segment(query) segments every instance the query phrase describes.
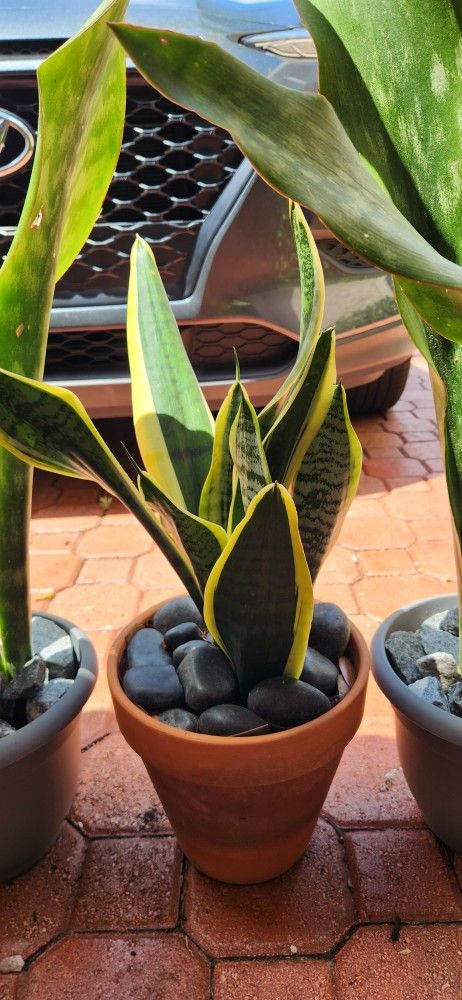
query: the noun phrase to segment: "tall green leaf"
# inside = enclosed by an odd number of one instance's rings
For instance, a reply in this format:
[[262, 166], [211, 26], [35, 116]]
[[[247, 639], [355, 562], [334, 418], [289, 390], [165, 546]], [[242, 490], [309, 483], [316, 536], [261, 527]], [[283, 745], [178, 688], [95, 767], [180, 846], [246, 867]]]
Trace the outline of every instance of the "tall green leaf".
[[136, 436], [145, 467], [164, 492], [180, 507], [197, 514], [201, 493], [212, 461], [213, 419], [189, 360], [151, 250], [145, 241], [138, 236], [132, 250], [128, 302], [127, 335], [132, 388], [132, 405]]
[[[113, 29], [144, 76], [170, 98], [192, 109], [229, 131], [257, 170], [277, 190], [314, 210], [337, 236], [361, 256], [407, 280], [406, 292], [418, 308], [424, 282], [426, 309], [432, 308], [436, 329], [445, 336], [462, 339], [462, 333], [454, 323], [454, 312], [462, 305], [462, 269], [439, 252], [410, 224], [365, 165], [331, 106], [322, 96], [291, 91], [262, 76], [211, 43], [181, 35], [127, 25], [117, 25]], [[373, 11], [376, 31], [382, 8], [382, 3]], [[383, 28], [380, 23], [377, 35], [383, 47]], [[371, 17], [369, 2], [361, 24]]]
[[302, 460], [294, 480], [293, 497], [298, 515], [300, 536], [312, 579], [316, 577], [322, 562], [337, 538], [349, 507], [357, 489], [361, 472], [362, 447], [349, 419], [345, 391], [339, 384], [335, 389], [327, 415]]
[[301, 295], [300, 331], [298, 352], [293, 368], [273, 398], [259, 414], [259, 420], [262, 436], [265, 437], [290, 392], [293, 391], [298, 379], [302, 379], [320, 334], [325, 302], [325, 290], [322, 266], [316, 244], [307, 221], [300, 206], [290, 201], [289, 209], [290, 219], [293, 232], [299, 267]]
[[323, 332], [318, 340], [311, 363], [307, 365], [304, 377], [290, 396], [281, 413], [271, 428], [263, 443], [272, 478], [289, 487], [302, 458], [325, 418], [330, 405], [336, 380], [335, 355], [335, 335], [332, 329]]
[[216, 418], [212, 458], [210, 469], [202, 491], [199, 507], [200, 516], [216, 523], [227, 529], [233, 494], [233, 463], [229, 447], [229, 437], [233, 423], [238, 411], [242, 395], [241, 385], [237, 380], [229, 390], [220, 408]]
[[246, 511], [251, 501], [263, 487], [271, 483], [271, 477], [261, 437], [257, 414], [249, 398], [245, 388], [242, 384], [240, 406], [230, 432], [229, 445], [236, 472], [239, 480], [244, 512]]
[[251, 501], [244, 519], [235, 530], [210, 575], [204, 594], [204, 615], [207, 626], [218, 644], [229, 657], [237, 673], [243, 694], [262, 679], [285, 672], [291, 676], [298, 677], [302, 670], [313, 612], [313, 599], [311, 581], [298, 531], [295, 505], [284, 487], [274, 483], [267, 486]]
[[199, 608], [202, 604], [202, 595], [190, 563], [149, 510], [143, 498], [108, 448], [77, 397], [68, 390], [47, 385], [0, 370], [0, 444], [18, 458], [47, 471], [95, 480], [105, 489], [117, 496], [126, 507], [134, 513], [175, 569]]
[[191, 563], [200, 586], [203, 591], [213, 566], [218, 558], [227, 542], [228, 538], [226, 531], [219, 525], [192, 514], [177, 506], [170, 498], [166, 496], [149, 475], [144, 472], [140, 472], [139, 483], [142, 494], [147, 504], [166, 521], [170, 528], [170, 533], [173, 537], [177, 535]]
[[[124, 17], [127, 0], [106, 0], [77, 35], [42, 63], [38, 71], [39, 115], [37, 146], [27, 197], [16, 234], [0, 275], [0, 367], [38, 378], [42, 377], [54, 283], [69, 266], [83, 245], [98, 215], [117, 161], [123, 129], [125, 97], [125, 59], [107, 28], [107, 20]], [[0, 628], [4, 659], [19, 669], [30, 655], [30, 629], [28, 567], [28, 526], [30, 514], [31, 470], [20, 464], [8, 453], [0, 451]]]

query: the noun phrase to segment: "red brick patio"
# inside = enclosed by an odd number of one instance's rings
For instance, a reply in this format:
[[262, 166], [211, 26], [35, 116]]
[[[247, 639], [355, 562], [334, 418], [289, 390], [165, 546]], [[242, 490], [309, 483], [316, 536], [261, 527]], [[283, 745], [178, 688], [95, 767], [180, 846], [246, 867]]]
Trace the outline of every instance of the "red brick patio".
[[[118, 629], [140, 610], [179, 590], [174, 573], [136, 522], [115, 503], [103, 513], [95, 486], [75, 481], [38, 478], [31, 541], [35, 607], [65, 615], [87, 629], [100, 655], [100, 677], [82, 724], [82, 777], [72, 812], [51, 854], [31, 873], [0, 889], [0, 959], [19, 954], [26, 960], [23, 973], [0, 975], [0, 1000], [249, 1000], [411, 1000], [462, 1000], [462, 858], [452, 858], [426, 829], [403, 779], [395, 749], [392, 716], [385, 699], [371, 681], [364, 720], [339, 769], [315, 835], [302, 861], [289, 874], [266, 885], [246, 888], [219, 885], [189, 869], [179, 855], [169, 825], [139, 761], [117, 733], [104, 676], [105, 652]], [[404, 398], [387, 416], [356, 422], [365, 453], [363, 482], [337, 545], [320, 574], [316, 596], [340, 603], [369, 640], [382, 617], [406, 601], [456, 589], [448, 510], [428, 380], [423, 364], [416, 358]]]

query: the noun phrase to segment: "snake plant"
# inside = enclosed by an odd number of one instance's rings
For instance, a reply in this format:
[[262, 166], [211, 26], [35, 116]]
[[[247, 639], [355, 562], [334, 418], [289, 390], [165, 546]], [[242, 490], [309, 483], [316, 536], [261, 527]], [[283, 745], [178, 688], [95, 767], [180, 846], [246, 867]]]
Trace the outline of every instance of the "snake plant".
[[111, 453], [76, 396], [67, 390], [51, 387], [17, 373], [0, 370], [0, 443], [16, 457], [46, 470], [95, 480], [130, 509], [163, 551], [204, 616], [211, 634], [233, 663], [242, 688], [247, 690], [264, 677], [280, 674], [299, 677], [303, 666], [313, 610], [312, 581], [336, 536], [357, 487], [362, 453], [347, 413], [345, 390], [335, 382], [335, 336], [332, 328], [321, 332], [324, 297], [323, 273], [314, 241], [300, 206], [291, 203], [290, 215], [300, 267], [302, 302], [299, 348], [293, 369], [269, 405], [258, 416], [237, 371], [236, 378], [214, 420], [189, 361], [149, 244], [137, 237], [131, 255], [127, 331], [135, 430], [144, 468], [138, 470], [137, 487]]
[[[78, 34], [43, 62], [38, 71], [39, 123], [36, 153], [27, 195], [17, 232], [0, 273], [0, 365], [20, 375], [41, 379], [43, 372], [51, 305], [56, 282], [72, 263], [85, 241], [99, 213], [117, 161], [124, 122], [125, 90], [125, 61], [123, 53], [107, 28], [108, 20], [123, 17], [128, 0], [105, 0]], [[20, 670], [31, 654], [30, 631], [28, 537], [33, 471], [0, 447], [0, 675]]]
[[274, 188], [315, 211], [332, 231], [361, 257], [393, 274], [398, 307], [409, 333], [429, 364], [454, 528], [460, 605], [462, 601], [462, 212], [462, 20], [459, 0], [384, 0], [374, 5], [368, 0], [295, 0], [302, 21], [312, 34], [318, 53], [320, 94], [294, 92], [258, 74], [214, 44], [193, 37], [129, 26], [112, 27], [143, 75], [164, 94], [228, 130], [261, 175]]

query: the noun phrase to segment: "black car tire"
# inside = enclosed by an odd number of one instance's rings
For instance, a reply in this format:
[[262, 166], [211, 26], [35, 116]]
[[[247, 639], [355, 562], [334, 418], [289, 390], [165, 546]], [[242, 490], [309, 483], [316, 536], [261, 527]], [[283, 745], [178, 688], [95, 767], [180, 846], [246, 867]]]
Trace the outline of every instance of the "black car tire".
[[350, 415], [365, 415], [380, 412], [390, 408], [400, 399], [405, 387], [410, 367], [410, 358], [396, 366], [385, 371], [378, 379], [364, 385], [351, 388], [346, 390], [348, 406]]

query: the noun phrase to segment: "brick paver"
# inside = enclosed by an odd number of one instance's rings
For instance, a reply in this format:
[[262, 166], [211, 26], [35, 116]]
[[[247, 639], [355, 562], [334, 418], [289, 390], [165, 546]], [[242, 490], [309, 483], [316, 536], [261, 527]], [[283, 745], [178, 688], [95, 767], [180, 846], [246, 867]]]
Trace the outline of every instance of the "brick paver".
[[[451, 858], [427, 829], [402, 775], [396, 750], [392, 709], [373, 681], [369, 685], [363, 722], [354, 741], [346, 750], [325, 804], [324, 816], [302, 861], [288, 874], [265, 885], [246, 888], [217, 884], [186, 866], [182, 883], [179, 857], [169, 823], [140, 761], [118, 734], [105, 679], [106, 652], [121, 625], [139, 611], [179, 591], [178, 579], [158, 549], [117, 500], [108, 507], [94, 483], [37, 475], [31, 532], [35, 607], [54, 610], [87, 628], [101, 663], [99, 680], [83, 715], [81, 777], [70, 820], [50, 854], [30, 873], [0, 889], [0, 959], [19, 953], [27, 962], [22, 974], [0, 974], [0, 1000], [73, 1000], [103, 996], [106, 1000], [282, 1000], [406, 1000], [462, 1000], [462, 857]], [[326, 560], [316, 584], [317, 597], [340, 602], [369, 641], [382, 617], [409, 600], [455, 590], [449, 510], [425, 363], [415, 358], [405, 395], [389, 414], [355, 420], [366, 457], [360, 487], [335, 548]]]

